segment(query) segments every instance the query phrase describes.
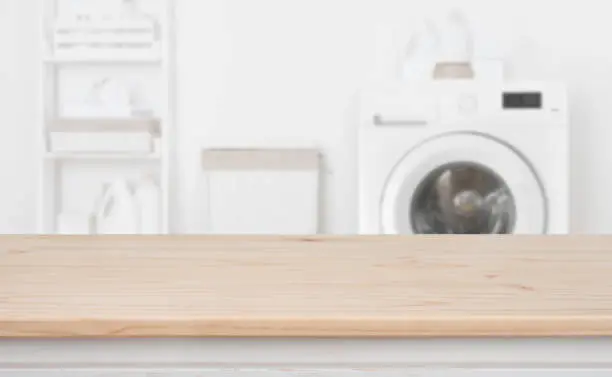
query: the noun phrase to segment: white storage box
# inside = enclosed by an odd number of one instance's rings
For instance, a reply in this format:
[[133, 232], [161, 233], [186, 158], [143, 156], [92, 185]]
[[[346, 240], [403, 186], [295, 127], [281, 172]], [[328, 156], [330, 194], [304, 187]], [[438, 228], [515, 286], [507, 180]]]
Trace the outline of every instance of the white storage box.
[[151, 59], [160, 55], [157, 26], [155, 21], [151, 19], [108, 19], [90, 20], [66, 19], [56, 21], [54, 28], [54, 57], [58, 59], [102, 59], [106, 57], [110, 59], [136, 59], [140, 57], [144, 59]]
[[113, 153], [122, 152], [145, 153], [149, 153], [153, 151], [153, 142], [151, 134], [146, 133], [102, 132], [98, 133], [86, 132], [51, 132], [50, 137], [50, 146], [51, 152], [93, 152], [102, 153], [106, 152]]
[[74, 152], [115, 153], [119, 152], [150, 153], [154, 151], [154, 139], [160, 136], [159, 121], [154, 119], [70, 119], [64, 118], [54, 122], [51, 127], [49, 136], [50, 152]]
[[319, 209], [319, 152], [314, 150], [210, 150], [203, 153], [203, 164], [208, 191], [206, 205], [207, 217], [206, 233], [217, 234], [310, 235], [319, 233], [318, 225]]

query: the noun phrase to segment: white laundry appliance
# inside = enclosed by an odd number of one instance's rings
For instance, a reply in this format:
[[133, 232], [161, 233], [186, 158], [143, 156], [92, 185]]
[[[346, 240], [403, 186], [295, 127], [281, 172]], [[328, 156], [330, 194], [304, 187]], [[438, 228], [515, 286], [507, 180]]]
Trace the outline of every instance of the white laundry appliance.
[[446, 80], [375, 88], [363, 92], [360, 99], [359, 153], [359, 210], [361, 234], [565, 234], [569, 232], [569, 121], [565, 87], [558, 83]]

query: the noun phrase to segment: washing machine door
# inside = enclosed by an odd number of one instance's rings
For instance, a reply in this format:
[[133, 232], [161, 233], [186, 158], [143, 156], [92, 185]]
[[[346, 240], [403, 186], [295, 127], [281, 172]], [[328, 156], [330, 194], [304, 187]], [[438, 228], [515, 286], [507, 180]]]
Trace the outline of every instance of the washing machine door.
[[480, 134], [458, 133], [443, 136], [426, 141], [407, 154], [397, 165], [388, 179], [381, 202], [381, 229], [384, 234], [545, 234], [547, 227], [546, 215], [547, 206], [541, 182], [528, 162], [516, 151], [498, 140]]

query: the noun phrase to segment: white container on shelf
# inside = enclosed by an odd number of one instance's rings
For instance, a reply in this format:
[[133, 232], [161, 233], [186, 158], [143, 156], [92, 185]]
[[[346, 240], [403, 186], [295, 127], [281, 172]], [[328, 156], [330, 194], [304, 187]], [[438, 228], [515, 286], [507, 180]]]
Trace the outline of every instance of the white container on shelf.
[[101, 17], [89, 15], [76, 17], [65, 17], [57, 19], [53, 26], [53, 43], [54, 57], [58, 59], [91, 59], [107, 57], [121, 60], [122, 55], [131, 56], [150, 56], [159, 55], [158, 26], [155, 20], [144, 15], [131, 14], [120, 16]]
[[79, 152], [102, 153], [106, 152], [111, 153], [123, 152], [128, 153], [149, 153], [153, 151], [152, 138], [151, 134], [145, 133], [113, 132], [102, 132], [98, 133], [90, 132], [50, 132], [50, 148], [51, 152]]
[[162, 141], [160, 137], [157, 137], [153, 139], [153, 152], [156, 154], [160, 155], [162, 152]]
[[63, 107], [61, 113], [63, 118], [128, 118], [132, 117], [133, 111], [132, 105], [133, 89], [126, 83], [111, 77], [104, 77], [91, 83], [91, 87], [85, 93], [80, 93], [76, 96], [76, 100], [69, 101]]
[[140, 234], [162, 234], [162, 228], [161, 195], [159, 187], [151, 177], [144, 177], [135, 184], [134, 198], [138, 206], [139, 214]]
[[76, 62], [83, 63], [94, 63], [103, 62], [116, 63], [125, 62], [129, 63], [133, 62], [137, 63], [158, 64], [162, 58], [160, 46], [156, 45], [150, 48], [144, 49], [107, 48], [99, 51], [97, 50], [93, 51], [84, 49], [75, 48], [59, 52], [55, 52], [53, 55], [45, 57], [47, 61], [53, 63], [72, 63]]
[[160, 136], [159, 131], [159, 123], [156, 119], [134, 118], [117, 119], [73, 118], [63, 118], [57, 120], [51, 125], [49, 137], [50, 151], [56, 153], [79, 152], [102, 153], [150, 153], [154, 151], [153, 139]]
[[133, 196], [133, 193], [128, 183], [122, 180], [119, 180], [112, 183], [104, 192], [97, 204], [95, 213], [96, 219], [97, 234], [113, 234], [117, 235], [126, 234], [138, 234], [140, 230], [138, 205]]

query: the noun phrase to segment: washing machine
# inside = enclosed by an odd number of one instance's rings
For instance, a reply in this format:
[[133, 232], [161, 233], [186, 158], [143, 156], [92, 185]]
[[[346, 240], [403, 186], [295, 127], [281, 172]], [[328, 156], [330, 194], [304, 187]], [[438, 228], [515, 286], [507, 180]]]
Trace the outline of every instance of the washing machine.
[[569, 121], [566, 91], [562, 83], [532, 82], [499, 82], [487, 83], [465, 80], [370, 88], [361, 93], [358, 158], [360, 234], [565, 234], [569, 232]]

